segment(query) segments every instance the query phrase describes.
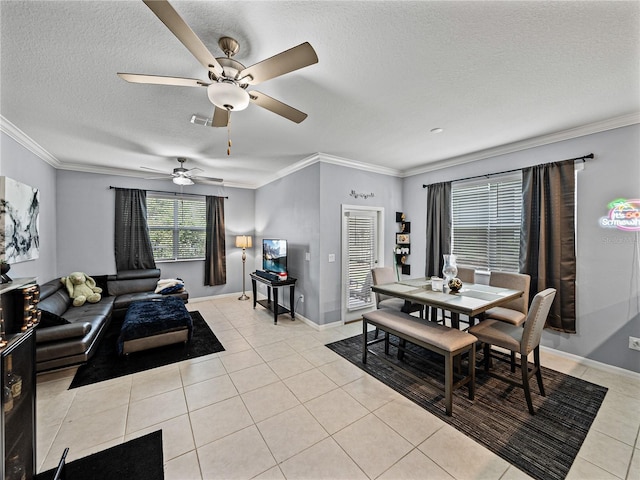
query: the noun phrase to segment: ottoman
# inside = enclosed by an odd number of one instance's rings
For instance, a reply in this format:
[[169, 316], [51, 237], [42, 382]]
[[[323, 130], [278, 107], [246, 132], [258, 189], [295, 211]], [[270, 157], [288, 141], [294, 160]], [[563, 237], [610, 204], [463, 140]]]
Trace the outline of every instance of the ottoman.
[[126, 313], [118, 340], [118, 353], [121, 355], [180, 342], [187, 342], [191, 339], [193, 330], [192, 319], [182, 300], [176, 297], [170, 297], [135, 302], [130, 305]]

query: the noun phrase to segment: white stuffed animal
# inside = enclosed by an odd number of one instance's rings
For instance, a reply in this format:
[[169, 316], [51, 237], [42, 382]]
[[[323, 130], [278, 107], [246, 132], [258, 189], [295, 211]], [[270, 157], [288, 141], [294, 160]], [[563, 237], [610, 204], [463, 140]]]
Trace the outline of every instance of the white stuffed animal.
[[72, 272], [69, 276], [61, 278], [61, 282], [65, 285], [68, 291], [69, 295], [73, 300], [73, 306], [82, 306], [85, 302], [96, 303], [100, 301], [102, 289], [96, 286], [95, 280], [91, 277], [81, 272]]

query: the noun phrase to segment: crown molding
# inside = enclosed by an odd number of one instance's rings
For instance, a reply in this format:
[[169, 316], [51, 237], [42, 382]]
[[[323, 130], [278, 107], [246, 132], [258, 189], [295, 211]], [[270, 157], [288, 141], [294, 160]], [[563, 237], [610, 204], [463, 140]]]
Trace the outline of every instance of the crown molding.
[[8, 135], [25, 148], [50, 165], [55, 168], [62, 168], [62, 163], [55, 157], [33, 140], [20, 129], [2, 115], [0, 115], [0, 131]]
[[320, 152], [317, 152], [291, 165], [280, 170], [255, 187], [259, 188], [281, 178], [282, 178], [316, 163], [324, 163], [336, 165], [390, 176], [403, 177], [403, 172], [399, 170], [365, 163], [336, 156]]
[[634, 113], [584, 125], [577, 127], [504, 145], [438, 161], [424, 166], [404, 171], [402, 177], [407, 177], [439, 170], [445, 168], [512, 153], [593, 134], [640, 123], [640, 112]]

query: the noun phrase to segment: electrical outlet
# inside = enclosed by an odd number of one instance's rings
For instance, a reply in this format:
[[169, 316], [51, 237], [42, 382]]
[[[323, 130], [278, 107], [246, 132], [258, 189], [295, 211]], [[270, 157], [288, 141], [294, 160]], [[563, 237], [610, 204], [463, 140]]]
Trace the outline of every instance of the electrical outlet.
[[639, 350], [640, 352], [640, 338], [630, 336], [629, 339], [629, 348], [635, 350]]
[[299, 298], [302, 303], [304, 303], [304, 295], [300, 295]]

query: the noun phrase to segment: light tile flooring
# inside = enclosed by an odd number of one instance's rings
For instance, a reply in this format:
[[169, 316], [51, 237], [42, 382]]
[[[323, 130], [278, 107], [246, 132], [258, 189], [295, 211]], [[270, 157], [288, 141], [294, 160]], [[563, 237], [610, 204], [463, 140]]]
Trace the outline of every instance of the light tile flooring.
[[[360, 333], [360, 322], [319, 332], [284, 315], [275, 326], [271, 314], [259, 306], [253, 311], [251, 302], [228, 298], [188, 303], [189, 309], [200, 311], [227, 351], [68, 391], [74, 368], [37, 376], [37, 452], [39, 472], [54, 467], [65, 446], [70, 448], [68, 461], [99, 451], [162, 428], [166, 479], [170, 480], [251, 478], [270, 479], [413, 479], [528, 479], [524, 473], [330, 351], [323, 344]], [[640, 479], [640, 380], [583, 366], [543, 351], [544, 365], [610, 388], [607, 397], [567, 478], [571, 479]]]

